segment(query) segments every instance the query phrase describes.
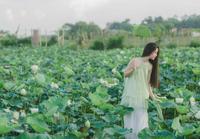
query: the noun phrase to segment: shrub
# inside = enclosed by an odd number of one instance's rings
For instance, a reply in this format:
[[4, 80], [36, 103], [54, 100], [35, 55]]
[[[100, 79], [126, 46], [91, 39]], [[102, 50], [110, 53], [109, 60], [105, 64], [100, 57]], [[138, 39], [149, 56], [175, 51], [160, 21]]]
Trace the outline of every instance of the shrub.
[[24, 46], [31, 45], [31, 37], [24, 37], [26, 38], [21, 38], [17, 39], [17, 46]]
[[200, 47], [200, 42], [198, 41], [194, 41], [194, 40], [190, 42], [189, 47], [196, 47], [194, 48]]
[[95, 40], [90, 48], [94, 50], [104, 50], [105, 49], [105, 45], [104, 45], [103, 41], [99, 40]]
[[168, 45], [167, 43], [167, 48], [177, 48], [177, 44], [175, 43], [169, 43]]
[[57, 36], [56, 35], [52, 35], [48, 41], [48, 45], [51, 45], [49, 46], [54, 45], [57, 43]]
[[0, 44], [3, 46], [16, 46], [17, 44], [17, 40], [16, 36], [12, 35], [9, 35], [9, 34], [5, 36], [0, 39]]
[[122, 36], [116, 36], [109, 38], [109, 39], [107, 43], [107, 47], [105, 48], [109, 49], [118, 48], [123, 48], [124, 37]]
[[73, 50], [77, 50], [79, 47], [77, 43], [73, 41], [69, 41], [66, 43], [68, 48]]
[[1, 46], [6, 46], [4, 47], [11, 46], [18, 46], [19, 47], [24, 46], [31, 45], [31, 37], [18, 38], [14, 35], [11, 35], [9, 34], [5, 36], [0, 39], [0, 42]]

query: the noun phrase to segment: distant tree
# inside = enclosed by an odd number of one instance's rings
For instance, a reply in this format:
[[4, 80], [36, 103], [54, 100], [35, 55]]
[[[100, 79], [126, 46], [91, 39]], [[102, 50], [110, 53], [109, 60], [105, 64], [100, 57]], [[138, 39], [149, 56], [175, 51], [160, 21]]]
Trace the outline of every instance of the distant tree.
[[182, 21], [177, 25], [181, 28], [200, 28], [200, 15], [194, 15], [196, 14], [189, 16], [184, 15], [186, 16], [182, 17]]
[[173, 28], [177, 27], [178, 23], [179, 25], [179, 20], [177, 18], [173, 17], [172, 17], [170, 18], [169, 18], [166, 20], [165, 21], [163, 24], [164, 25], [167, 32], [168, 32]]
[[148, 17], [143, 20], [142, 20], [141, 24], [153, 24], [153, 22], [154, 22], [152, 17], [150, 16], [148, 16]]
[[130, 22], [130, 19], [125, 19], [124, 21], [120, 22], [107, 23], [107, 29], [112, 30], [124, 30], [130, 32], [132, 32], [132, 25], [128, 22]]
[[151, 31], [154, 32], [155, 28], [157, 28], [157, 24], [162, 24], [164, 26], [165, 30], [165, 31], [169, 32], [172, 28], [182, 29], [180, 28], [200, 28], [200, 15], [199, 15], [193, 14], [195, 15], [185, 15], [181, 17], [181, 19], [180, 21], [176, 15], [167, 19], [163, 19], [161, 16], [155, 17], [154, 18], [150, 16], [144, 19], [141, 23], [143, 25], [144, 25], [148, 26]]
[[89, 40], [93, 37], [101, 34], [101, 28], [97, 25], [91, 22], [92, 23], [87, 23], [83, 21], [80, 21], [74, 24], [68, 23], [67, 23], [62, 26], [62, 30], [63, 28], [65, 32], [65, 37], [66, 39], [70, 39], [77, 40], [77, 41], [81, 46], [84, 41]]
[[87, 33], [88, 40], [89, 39], [91, 39], [95, 36], [99, 36], [97, 35], [101, 34], [101, 28], [97, 25], [92, 22], [88, 24]]
[[135, 35], [142, 38], [146, 38], [151, 36], [151, 32], [149, 28], [147, 26], [143, 25], [138, 25], [140, 26], [135, 26], [134, 33]]
[[160, 16], [156, 17], [155, 16], [154, 23], [159, 24], [157, 23], [162, 24], [164, 21], [164, 19]]
[[165, 35], [166, 31], [166, 29], [164, 25], [162, 24], [155, 24], [155, 27], [153, 32], [153, 36], [157, 37], [158, 38], [163, 37], [161, 36]]

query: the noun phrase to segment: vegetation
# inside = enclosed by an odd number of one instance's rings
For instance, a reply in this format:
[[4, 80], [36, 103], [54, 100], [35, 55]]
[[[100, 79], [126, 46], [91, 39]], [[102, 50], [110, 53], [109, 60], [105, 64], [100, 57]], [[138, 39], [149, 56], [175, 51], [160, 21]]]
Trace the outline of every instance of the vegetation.
[[[140, 56], [142, 52], [142, 48], [138, 47], [130, 49], [115, 49], [102, 53], [101, 51], [85, 50], [77, 51], [71, 50], [66, 47], [51, 46], [53, 47], [39, 47], [35, 48], [31, 47], [13, 47], [3, 48], [0, 52], [1, 57], [0, 66], [0, 125], [0, 135], [2, 139], [7, 138], [25, 138], [23, 139], [34, 138], [41, 139], [45, 138], [54, 139], [69, 138], [73, 139], [88, 138], [108, 138], [112, 139], [121, 138], [130, 131], [123, 128], [123, 115], [134, 109], [119, 105], [123, 89], [123, 71], [129, 60], [134, 56]], [[161, 78], [161, 85], [159, 89], [153, 89], [157, 95], [167, 97], [159, 103], [149, 100], [149, 127], [140, 132], [140, 137], [144, 139], [149, 138], [171, 139], [180, 138], [199, 138], [200, 132], [199, 123], [200, 115], [200, 91], [200, 71], [199, 58], [200, 49], [191, 47], [178, 47], [173, 49], [169, 49], [163, 46], [161, 49], [160, 66]]]
[[[104, 44], [108, 38], [114, 39], [115, 36], [123, 36], [123, 42], [125, 42], [125, 47], [129, 47], [136, 46], [142, 46], [149, 40], [159, 41], [163, 46], [170, 45], [169, 43], [173, 43], [177, 46], [189, 46], [195, 40], [196, 42], [200, 41], [198, 36], [196, 37], [192, 35], [193, 32], [200, 33], [200, 15], [191, 15], [189, 16], [183, 16], [180, 21], [176, 16], [168, 18], [169, 19], [164, 19], [160, 16], [156, 17], [152, 17], [150, 16], [146, 18], [139, 24], [131, 24], [129, 19], [125, 19], [124, 21], [120, 22], [114, 22], [108, 23], [104, 29], [100, 28], [99, 26], [92, 22], [87, 23], [83, 21], [79, 21], [73, 24], [71, 23], [66, 23], [61, 26], [56, 32], [60, 34], [64, 34], [64, 38], [66, 42], [73, 42], [77, 48], [72, 49], [83, 48], [88, 48], [92, 46], [95, 50], [96, 49], [95, 45], [100, 45], [95, 41], [100, 39]], [[4, 47], [11, 46], [31, 46], [31, 37], [19, 38], [17, 36], [4, 31], [0, 31], [0, 45]], [[47, 46], [54, 45], [58, 42], [57, 33], [52, 36], [48, 36]], [[42, 37], [41, 44], [46, 47], [46, 43], [44, 37]], [[119, 46], [112, 46], [112, 48], [119, 48]], [[2, 37], [1, 34], [8, 34]], [[105, 43], [103, 47], [108, 47]], [[136, 45], [135, 39], [138, 43]], [[165, 39], [168, 38], [168, 40]]]

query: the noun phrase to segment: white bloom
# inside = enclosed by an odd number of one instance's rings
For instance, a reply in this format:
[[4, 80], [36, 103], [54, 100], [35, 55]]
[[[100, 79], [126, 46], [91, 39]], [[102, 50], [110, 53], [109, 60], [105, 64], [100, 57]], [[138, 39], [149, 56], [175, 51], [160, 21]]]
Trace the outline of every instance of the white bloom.
[[190, 97], [190, 101], [195, 101], [195, 99], [192, 95], [192, 97]]
[[25, 129], [28, 129], [28, 124], [24, 124]]
[[54, 118], [58, 118], [57, 119], [59, 118], [59, 113], [58, 112], [53, 114]]
[[195, 118], [200, 119], [200, 111], [199, 111], [195, 114]]
[[20, 112], [21, 117], [26, 117], [26, 114], [24, 110], [21, 110], [21, 114]]
[[21, 89], [20, 94], [24, 96], [28, 93], [27, 92], [25, 89]]
[[125, 52], [121, 50], [120, 53], [120, 54], [124, 54]]
[[118, 57], [116, 58], [121, 59], [121, 56], [119, 55], [116, 56]]
[[110, 81], [112, 82], [108, 82], [107, 87], [111, 87], [117, 85], [119, 82], [119, 80], [115, 78]]
[[11, 112], [9, 108], [7, 108], [5, 109], [3, 110], [8, 113]]
[[15, 129], [14, 131], [18, 133], [23, 133], [25, 131], [22, 129]]
[[67, 102], [68, 105], [71, 105], [72, 104], [70, 98]]
[[37, 73], [37, 72], [39, 68], [37, 65], [32, 65], [31, 67], [32, 71], [34, 74]]
[[179, 104], [183, 103], [183, 98], [175, 98], [176, 103], [180, 103]]
[[10, 121], [15, 124], [19, 123], [18, 122], [17, 120], [13, 119]]
[[19, 112], [13, 112], [13, 118], [16, 120], [20, 119], [19, 118]]
[[102, 84], [104, 84], [108, 82], [106, 81], [105, 80], [101, 78], [100, 80], [99, 78], [99, 82]]
[[59, 88], [58, 84], [57, 84], [53, 82], [51, 84], [51, 88], [58, 89]]
[[104, 64], [108, 64], [108, 61], [104, 60], [103, 61]]
[[118, 84], [119, 80], [115, 78], [109, 81], [105, 80], [101, 78], [100, 80], [99, 78], [99, 82], [103, 85], [109, 88]]
[[112, 73], [115, 74], [117, 73], [117, 71], [116, 67], [112, 69]]
[[161, 63], [162, 64], [166, 64], [167, 62], [163, 60]]
[[88, 129], [90, 126], [90, 121], [88, 119], [85, 123], [85, 125]]
[[195, 105], [195, 99], [192, 95], [192, 97], [190, 97], [190, 105], [193, 106]]
[[192, 106], [195, 106], [196, 102], [190, 102], [191, 107]]
[[39, 111], [38, 108], [30, 108], [31, 113], [37, 113]]

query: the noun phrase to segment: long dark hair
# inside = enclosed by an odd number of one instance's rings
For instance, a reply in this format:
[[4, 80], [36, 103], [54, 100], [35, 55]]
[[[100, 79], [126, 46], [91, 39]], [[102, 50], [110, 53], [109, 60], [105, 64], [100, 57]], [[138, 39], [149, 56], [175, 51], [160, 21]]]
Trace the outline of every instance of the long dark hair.
[[148, 56], [155, 50], [156, 50], [157, 47], [158, 49], [158, 50], [156, 58], [153, 60], [149, 59], [149, 61], [152, 65], [152, 70], [150, 78], [150, 85], [155, 88], [158, 88], [160, 86], [159, 75], [159, 71], [158, 60], [160, 51], [159, 47], [156, 43], [152, 42], [148, 42], [150, 43], [147, 43], [143, 51], [142, 57]]

